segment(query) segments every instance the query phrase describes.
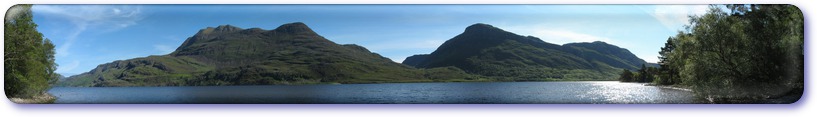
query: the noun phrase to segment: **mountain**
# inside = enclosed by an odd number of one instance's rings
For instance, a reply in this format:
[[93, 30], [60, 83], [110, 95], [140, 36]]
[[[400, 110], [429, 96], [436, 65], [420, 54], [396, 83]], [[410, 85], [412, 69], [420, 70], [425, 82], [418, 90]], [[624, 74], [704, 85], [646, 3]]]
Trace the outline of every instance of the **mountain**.
[[297, 22], [282, 25], [272, 30], [266, 30], [258, 28], [244, 29], [229, 25], [224, 25], [202, 29], [184, 42], [173, 52], [167, 55], [145, 57], [116, 61], [100, 65], [91, 71], [67, 78], [59, 85], [66, 86], [179, 86], [202, 85], [250, 85], [283, 84], [349, 83], [411, 82], [454, 81], [480, 80], [478, 76], [470, 75], [456, 68], [448, 67], [433, 69], [417, 69], [394, 62], [389, 59], [372, 52], [365, 48], [354, 44], [337, 44], [319, 35], [303, 23]]
[[400, 63], [411, 66], [419, 66], [417, 65], [424, 61], [425, 61], [428, 56], [428, 54], [421, 54], [419, 55], [415, 55], [407, 57], [403, 62]]
[[447, 41], [430, 54], [417, 55], [406, 58], [403, 64], [413, 66], [417, 68], [457, 67], [467, 72], [492, 77], [496, 77], [502, 80], [522, 81], [529, 80], [612, 80], [621, 69], [627, 69], [634, 70], [639, 68], [641, 64], [649, 64], [631, 53], [626, 49], [603, 42], [598, 41], [590, 43], [572, 43], [561, 45], [545, 42], [538, 38], [530, 36], [523, 36], [512, 33], [487, 24], [478, 23], [467, 27], [464, 32]]

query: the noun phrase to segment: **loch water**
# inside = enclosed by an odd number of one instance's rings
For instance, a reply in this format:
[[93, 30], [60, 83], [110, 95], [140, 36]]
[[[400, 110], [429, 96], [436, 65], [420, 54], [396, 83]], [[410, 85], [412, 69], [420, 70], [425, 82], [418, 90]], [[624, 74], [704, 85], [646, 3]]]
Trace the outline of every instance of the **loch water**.
[[76, 103], [87, 104], [101, 103], [108, 104], [186, 104], [190, 103], [197, 104], [243, 104], [247, 103], [258, 104], [628, 104], [632, 103], [639, 104], [659, 103], [664, 104], [687, 103], [701, 103], [694, 97], [692, 92], [683, 90], [646, 86], [642, 83], [622, 83], [615, 81], [576, 81], [572, 82], [468, 82], [446, 83], [395, 83], [373, 84], [330, 84], [308, 85], [273, 85], [251, 86], [194, 86], [172, 87], [55, 87], [48, 92], [57, 97], [56, 104], [72, 104]]

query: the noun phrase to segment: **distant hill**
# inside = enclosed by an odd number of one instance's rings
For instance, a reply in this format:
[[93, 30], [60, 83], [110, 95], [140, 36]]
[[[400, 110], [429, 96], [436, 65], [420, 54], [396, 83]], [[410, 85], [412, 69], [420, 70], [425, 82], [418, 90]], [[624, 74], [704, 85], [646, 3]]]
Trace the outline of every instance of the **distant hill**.
[[428, 54], [423, 54], [419, 55], [415, 55], [407, 57], [403, 62], [400, 63], [411, 66], [417, 66], [422, 62], [426, 60], [428, 56]]
[[315, 32], [303, 23], [298, 22], [283, 25], [273, 30], [266, 30], [258, 28], [244, 29], [228, 25], [202, 29], [196, 34], [189, 38], [173, 52], [167, 55], [145, 57], [116, 61], [100, 65], [88, 72], [72, 76], [61, 82], [60, 86], [180, 86], [203, 85], [253, 85], [278, 84], [352, 83], [409, 82], [452, 81], [485, 80], [473, 75], [467, 74], [457, 68], [451, 67], [432, 69], [417, 69], [397, 63], [370, 51], [363, 47], [352, 44], [340, 45], [326, 39]]
[[401, 63], [419, 68], [456, 67], [470, 73], [499, 78], [499, 80], [521, 81], [532, 80], [613, 80], [621, 69], [637, 70], [643, 64], [649, 64], [623, 48], [603, 42], [598, 41], [590, 43], [572, 43], [561, 45], [545, 42], [535, 37], [518, 35], [487, 24], [475, 24], [466, 28], [464, 32], [447, 41], [430, 54], [417, 55], [408, 57]]

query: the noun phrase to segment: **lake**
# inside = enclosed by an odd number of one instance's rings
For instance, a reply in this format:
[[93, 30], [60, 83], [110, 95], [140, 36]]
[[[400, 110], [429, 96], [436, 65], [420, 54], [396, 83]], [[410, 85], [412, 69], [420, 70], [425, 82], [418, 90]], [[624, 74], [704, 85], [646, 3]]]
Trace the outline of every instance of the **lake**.
[[692, 92], [681, 90], [646, 86], [642, 83], [620, 83], [616, 81], [578, 81], [574, 82], [478, 82], [456, 83], [400, 83], [370, 84], [280, 85], [242, 86], [196, 86], [174, 87], [54, 87], [48, 92], [58, 98], [55, 103], [65, 104], [78, 103], [231, 103], [264, 103], [287, 104], [293, 103], [314, 104], [389, 104], [393, 103], [410, 104], [420, 103], [427, 104], [441, 103], [446, 104], [529, 104], [555, 103], [560, 104], [589, 104], [652, 103], [700, 103], [701, 101], [695, 99]]

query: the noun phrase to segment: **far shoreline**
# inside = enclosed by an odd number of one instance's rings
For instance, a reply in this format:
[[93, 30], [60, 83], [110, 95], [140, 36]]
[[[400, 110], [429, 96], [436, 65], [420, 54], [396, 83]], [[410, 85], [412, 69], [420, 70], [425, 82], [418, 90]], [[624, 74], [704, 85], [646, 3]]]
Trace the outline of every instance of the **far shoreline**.
[[319, 83], [305, 83], [283, 84], [278, 84], [256, 85], [198, 85], [176, 86], [53, 86], [56, 87], [67, 87], [72, 88], [79, 87], [83, 88], [96, 87], [198, 87], [221, 86], [294, 86], [317, 85], [333, 85], [356, 84], [391, 84], [414, 83], [497, 83], [520, 82], [610, 82], [627, 83], [631, 82], [621, 82], [614, 80], [544, 80], [542, 81], [462, 81], [440, 82], [378, 82], [356, 83], [339, 83], [335, 82]]

